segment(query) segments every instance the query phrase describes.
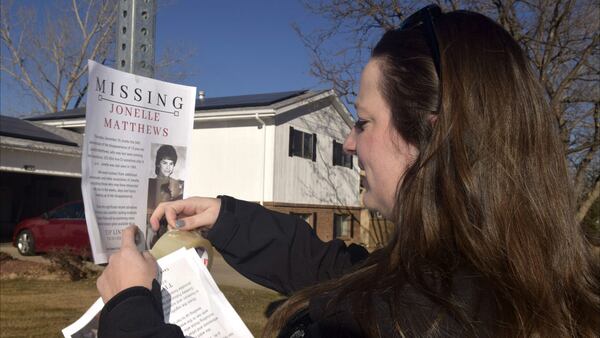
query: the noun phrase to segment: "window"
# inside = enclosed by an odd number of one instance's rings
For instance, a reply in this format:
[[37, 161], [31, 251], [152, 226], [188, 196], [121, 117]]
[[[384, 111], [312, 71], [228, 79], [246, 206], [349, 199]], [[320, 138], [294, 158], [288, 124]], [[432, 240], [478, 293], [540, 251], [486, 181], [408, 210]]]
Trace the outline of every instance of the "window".
[[350, 215], [346, 214], [334, 214], [334, 238], [351, 238], [353, 234], [352, 227], [352, 223]]
[[315, 161], [316, 159], [316, 152], [317, 138], [316, 134], [311, 134], [296, 130], [292, 127], [290, 127], [289, 146], [289, 157], [296, 156], [301, 157]]
[[83, 219], [84, 217], [83, 205], [80, 201], [79, 203], [69, 204], [62, 207], [54, 210], [49, 213], [48, 217], [52, 219]]
[[290, 212], [290, 215], [292, 215], [296, 216], [300, 218], [307, 223], [310, 224], [311, 215], [313, 214], [309, 213], [302, 213]]
[[364, 191], [365, 187], [365, 183], [366, 177], [363, 172], [361, 172], [359, 182], [359, 193], [362, 193]]
[[370, 215], [372, 219], [384, 219], [383, 215], [378, 211], [369, 211]]
[[311, 226], [316, 233], [317, 230], [317, 214], [316, 212], [312, 213], [304, 213], [290, 212], [289, 215], [294, 215], [300, 218]]
[[336, 166], [341, 166], [346, 167], [352, 169], [353, 167], [353, 159], [352, 155], [348, 154], [343, 151], [343, 144], [338, 142], [334, 140], [333, 143], [333, 165]]

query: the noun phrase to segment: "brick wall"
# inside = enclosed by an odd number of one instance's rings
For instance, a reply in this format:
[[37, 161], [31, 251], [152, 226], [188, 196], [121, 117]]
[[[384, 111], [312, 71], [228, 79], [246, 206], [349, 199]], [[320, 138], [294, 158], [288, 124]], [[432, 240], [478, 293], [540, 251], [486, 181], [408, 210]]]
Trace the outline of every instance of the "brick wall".
[[287, 214], [295, 213], [296, 214], [309, 214], [308, 223], [315, 229], [319, 238], [324, 241], [329, 241], [333, 239], [334, 225], [334, 214], [345, 214], [350, 215], [352, 231], [351, 232], [352, 236], [347, 238], [340, 238], [347, 242], [362, 243], [360, 224], [360, 208], [343, 207], [333, 206], [311, 205], [281, 203], [265, 202], [263, 206], [275, 211]]

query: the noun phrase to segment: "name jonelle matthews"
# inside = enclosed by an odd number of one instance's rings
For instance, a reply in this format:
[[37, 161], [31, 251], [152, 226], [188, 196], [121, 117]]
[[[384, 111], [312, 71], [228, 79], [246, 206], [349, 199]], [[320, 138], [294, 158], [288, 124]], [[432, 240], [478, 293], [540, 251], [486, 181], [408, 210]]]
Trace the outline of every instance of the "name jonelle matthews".
[[[103, 127], [118, 130], [166, 137], [170, 134], [168, 128], [160, 126], [161, 114], [168, 114], [174, 117], [179, 117], [179, 111], [184, 110], [183, 98], [179, 96], [169, 97], [169, 95], [137, 87], [131, 88], [125, 84], [115, 84], [115, 82], [96, 77], [96, 81], [95, 91], [99, 94], [98, 99], [110, 101], [109, 117], [104, 117]], [[126, 117], [136, 119], [140, 121], [128, 121], [117, 118], [119, 117]], [[148, 108], [135, 103], [154, 106], [157, 108]], [[158, 124], [150, 124], [147, 122], [153, 122]], [[123, 102], [126, 100], [130, 102]]]

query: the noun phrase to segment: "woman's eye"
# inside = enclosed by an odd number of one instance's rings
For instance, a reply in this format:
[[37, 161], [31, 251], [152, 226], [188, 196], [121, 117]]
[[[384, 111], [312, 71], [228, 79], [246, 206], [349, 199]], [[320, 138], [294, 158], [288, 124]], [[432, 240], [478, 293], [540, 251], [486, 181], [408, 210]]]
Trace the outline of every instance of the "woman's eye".
[[364, 125], [369, 121], [364, 120], [359, 118], [355, 123], [354, 127], [359, 131], [363, 131], [364, 129]]

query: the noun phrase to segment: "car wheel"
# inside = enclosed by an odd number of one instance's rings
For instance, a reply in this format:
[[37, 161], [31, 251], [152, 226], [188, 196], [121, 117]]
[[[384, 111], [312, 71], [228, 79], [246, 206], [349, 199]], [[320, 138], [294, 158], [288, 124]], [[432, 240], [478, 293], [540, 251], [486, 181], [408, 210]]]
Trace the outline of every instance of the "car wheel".
[[26, 256], [35, 255], [34, 239], [33, 235], [30, 230], [24, 230], [19, 233], [17, 240], [17, 248], [20, 254]]

